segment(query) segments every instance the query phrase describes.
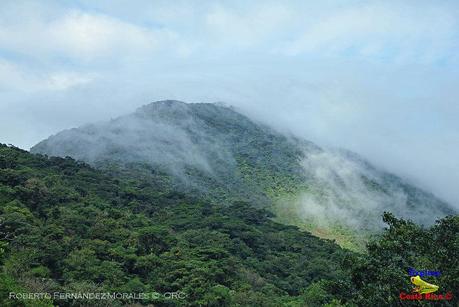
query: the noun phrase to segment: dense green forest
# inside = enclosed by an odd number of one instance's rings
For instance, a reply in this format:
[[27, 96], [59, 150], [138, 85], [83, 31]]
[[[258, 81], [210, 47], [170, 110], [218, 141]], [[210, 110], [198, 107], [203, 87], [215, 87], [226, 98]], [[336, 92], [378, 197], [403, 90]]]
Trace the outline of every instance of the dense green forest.
[[[230, 205], [219, 205], [175, 191], [167, 174], [157, 173], [152, 177], [132, 176], [121, 171], [101, 171], [69, 158], [60, 158], [35, 155], [14, 147], [0, 145], [0, 306], [115, 306], [129, 304], [172, 306], [401, 306], [400, 291], [411, 292], [407, 271], [409, 267], [440, 270], [441, 278], [426, 280], [440, 285], [440, 292], [454, 291], [453, 300], [439, 302], [454, 307], [458, 303], [456, 291], [459, 287], [459, 220], [457, 216], [444, 218], [429, 230], [385, 213], [384, 220], [389, 226], [382, 235], [369, 242], [366, 254], [357, 254], [342, 249], [332, 241], [319, 239], [294, 227], [274, 222], [272, 213], [243, 202], [235, 202]], [[72, 300], [55, 298], [29, 299], [11, 299], [11, 293], [158, 293], [155, 297], [144, 299], [125, 298], [113, 300]], [[180, 293], [180, 298], [167, 297], [165, 293]], [[426, 302], [414, 302], [420, 306]]]

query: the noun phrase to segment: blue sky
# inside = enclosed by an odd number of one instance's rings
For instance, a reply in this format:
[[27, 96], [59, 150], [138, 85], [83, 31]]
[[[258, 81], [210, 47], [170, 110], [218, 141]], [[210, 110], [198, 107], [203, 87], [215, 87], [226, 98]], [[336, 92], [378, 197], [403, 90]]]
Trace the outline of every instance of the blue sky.
[[452, 1], [13, 1], [0, 1], [0, 142], [11, 143], [27, 149], [42, 139], [63, 129], [118, 116], [152, 101], [164, 99], [177, 99], [189, 102], [209, 102], [222, 101], [240, 108], [244, 112], [279, 129], [286, 130], [324, 145], [345, 147], [360, 153], [379, 166], [408, 178], [449, 201], [459, 205], [459, 120], [459, 2]]

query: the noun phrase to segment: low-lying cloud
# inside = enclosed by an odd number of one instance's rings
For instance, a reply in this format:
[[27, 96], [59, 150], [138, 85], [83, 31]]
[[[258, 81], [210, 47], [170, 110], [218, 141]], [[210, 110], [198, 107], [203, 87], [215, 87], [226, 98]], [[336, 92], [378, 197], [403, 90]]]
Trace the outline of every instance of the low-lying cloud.
[[379, 230], [383, 225], [381, 217], [384, 211], [392, 212], [397, 216], [412, 220], [425, 225], [432, 225], [435, 220], [449, 213], [441, 209], [442, 204], [429, 195], [418, 190], [414, 191], [397, 177], [385, 173], [373, 167], [365, 161], [351, 153], [344, 151], [328, 149], [308, 154], [302, 163], [305, 172], [309, 177], [307, 190], [301, 193], [293, 205], [299, 217], [307, 221], [312, 221], [320, 226], [342, 225], [355, 229]]

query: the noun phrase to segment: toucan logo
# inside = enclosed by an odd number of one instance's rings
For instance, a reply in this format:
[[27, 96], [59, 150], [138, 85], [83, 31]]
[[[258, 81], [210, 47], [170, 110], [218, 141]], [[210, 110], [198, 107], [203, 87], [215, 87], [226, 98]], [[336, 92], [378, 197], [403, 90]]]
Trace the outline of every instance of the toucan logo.
[[418, 276], [412, 277], [410, 278], [411, 282], [412, 283], [416, 286], [415, 287], [412, 292], [416, 292], [422, 294], [431, 293], [436, 292], [439, 288], [439, 286], [432, 284], [422, 280], [419, 275]]

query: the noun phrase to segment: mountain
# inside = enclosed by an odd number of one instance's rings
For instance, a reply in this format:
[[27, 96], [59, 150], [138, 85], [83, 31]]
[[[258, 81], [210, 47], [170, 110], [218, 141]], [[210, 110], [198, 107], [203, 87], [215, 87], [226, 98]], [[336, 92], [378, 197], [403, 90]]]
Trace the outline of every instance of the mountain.
[[[278, 134], [266, 127], [255, 123], [232, 109], [211, 104], [187, 104], [176, 101], [162, 101], [142, 107], [132, 114], [103, 123], [89, 125], [79, 128], [64, 131], [34, 146], [31, 152], [63, 157], [68, 156], [99, 166], [112, 162], [124, 165], [138, 163], [148, 164], [170, 175], [178, 186], [208, 195], [213, 199], [227, 204], [234, 200], [243, 200], [262, 205], [271, 204], [271, 199], [267, 192], [270, 188], [273, 192], [283, 184], [287, 188], [288, 180], [302, 182], [304, 176], [297, 160], [302, 156], [302, 149], [282, 135]], [[272, 180], [272, 176], [281, 182], [277, 183]]]
[[430, 225], [439, 217], [454, 213], [454, 209], [431, 194], [409, 184], [399, 177], [379, 170], [356, 154], [342, 150], [323, 149], [313, 143], [280, 133], [237, 112], [234, 108], [204, 103], [188, 104], [183, 102], [167, 100], [157, 102], [141, 107], [133, 113], [112, 120], [63, 131], [41, 142], [32, 148], [30, 152], [63, 157], [67, 156], [90, 163], [98, 168], [118, 172], [142, 174], [145, 180], [167, 180], [176, 190], [205, 198], [210, 202], [221, 205], [228, 205], [236, 201], [246, 201], [259, 208], [265, 208], [276, 213], [278, 220], [284, 223], [297, 225], [325, 238], [333, 238], [345, 246], [354, 248], [356, 234], [378, 231], [383, 225], [379, 218], [385, 210], [422, 224]]

